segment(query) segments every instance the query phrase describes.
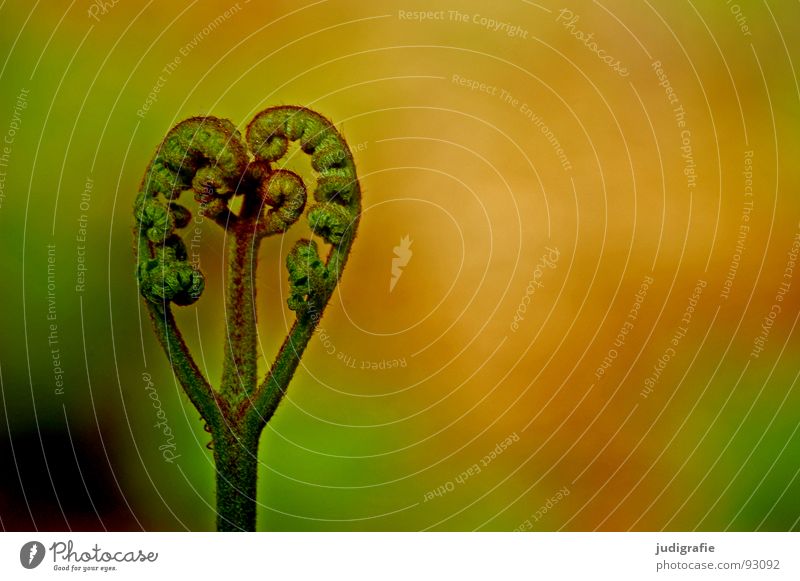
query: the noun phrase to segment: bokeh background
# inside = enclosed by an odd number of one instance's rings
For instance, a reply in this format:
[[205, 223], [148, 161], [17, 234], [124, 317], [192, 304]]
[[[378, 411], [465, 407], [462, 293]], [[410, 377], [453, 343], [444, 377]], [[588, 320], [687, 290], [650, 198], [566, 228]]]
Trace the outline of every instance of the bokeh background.
[[[346, 272], [284, 401], [261, 438], [258, 525], [261, 530], [792, 530], [800, 529], [800, 408], [798, 322], [800, 303], [798, 161], [800, 138], [800, 4], [794, 0], [538, 2], [195, 1], [186, 3], [121, 1], [0, 3], [0, 222], [2, 263], [0, 325], [0, 526], [6, 530], [208, 530], [214, 528], [212, 456], [198, 415], [178, 387], [142, 311], [134, 276], [131, 207], [145, 167], [165, 132], [187, 116], [210, 114], [230, 119], [242, 129], [257, 111], [276, 104], [313, 107], [334, 121], [354, 150], [364, 195], [363, 222]], [[197, 224], [208, 288], [199, 302], [178, 312], [183, 331], [206, 375], [218, 382], [222, 359], [221, 232]], [[283, 259], [297, 232], [263, 245], [258, 285], [261, 346], [265, 370], [290, 324]], [[408, 236], [411, 256], [390, 292], [394, 249]], [[168, 443], [153, 406], [161, 406], [172, 434], [171, 463], [162, 453]]]

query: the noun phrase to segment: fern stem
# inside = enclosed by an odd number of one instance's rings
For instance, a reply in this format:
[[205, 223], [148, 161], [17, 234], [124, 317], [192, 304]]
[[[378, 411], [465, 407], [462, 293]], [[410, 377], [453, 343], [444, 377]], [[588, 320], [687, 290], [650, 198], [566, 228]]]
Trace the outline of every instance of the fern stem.
[[252, 434], [248, 431], [237, 430], [234, 425], [223, 426], [213, 434], [216, 471], [217, 530], [226, 532], [239, 531], [255, 531], [256, 523], [256, 493], [259, 433]]
[[147, 307], [159, 341], [179, 382], [191, 401], [208, 425], [212, 427], [218, 425], [222, 418], [220, 406], [214, 391], [205, 378], [193, 359], [183, 338], [177, 328], [173, 314], [169, 305], [159, 305], [148, 301]]
[[235, 397], [252, 393], [257, 383], [257, 336], [254, 274], [256, 270], [259, 239], [244, 222], [239, 228], [235, 228], [229, 237], [228, 278], [226, 289], [226, 336], [222, 382], [222, 392], [231, 394]]

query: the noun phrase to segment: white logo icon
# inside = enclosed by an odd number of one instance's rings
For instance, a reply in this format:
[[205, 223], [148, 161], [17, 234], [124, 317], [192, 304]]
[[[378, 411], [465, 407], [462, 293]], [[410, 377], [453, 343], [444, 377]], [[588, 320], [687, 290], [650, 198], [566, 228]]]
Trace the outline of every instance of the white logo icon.
[[392, 260], [391, 277], [389, 287], [389, 292], [392, 292], [403, 272], [403, 268], [407, 266], [413, 254], [410, 248], [413, 242], [408, 234], [400, 240], [399, 245], [393, 248], [395, 257]]

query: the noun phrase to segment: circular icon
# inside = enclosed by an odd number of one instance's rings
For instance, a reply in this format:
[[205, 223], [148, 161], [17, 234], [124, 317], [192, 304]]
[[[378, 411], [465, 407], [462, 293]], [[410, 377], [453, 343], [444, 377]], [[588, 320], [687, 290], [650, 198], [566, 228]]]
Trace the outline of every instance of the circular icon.
[[45, 548], [42, 543], [35, 541], [24, 543], [20, 551], [20, 561], [23, 567], [27, 569], [32, 569], [40, 565], [44, 558], [45, 554]]

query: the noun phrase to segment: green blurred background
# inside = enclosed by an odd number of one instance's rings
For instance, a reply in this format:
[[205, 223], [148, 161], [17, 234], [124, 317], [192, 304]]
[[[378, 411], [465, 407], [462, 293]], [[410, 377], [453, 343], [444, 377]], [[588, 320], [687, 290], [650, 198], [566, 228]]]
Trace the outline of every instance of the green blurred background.
[[[308, 105], [334, 121], [353, 149], [364, 193], [364, 214], [350, 263], [286, 398], [260, 440], [259, 530], [787, 530], [800, 528], [798, 337], [800, 270], [792, 270], [793, 243], [800, 232], [798, 191], [800, 7], [796, 2], [526, 2], [239, 2], [3, 2], [0, 6], [0, 134], [0, 229], [2, 236], [0, 523], [5, 530], [208, 530], [214, 526], [212, 458], [198, 415], [178, 388], [139, 302], [134, 274], [131, 206], [147, 162], [169, 128], [187, 116], [213, 114], [243, 127], [260, 109], [279, 104]], [[222, 363], [221, 232], [203, 224], [201, 265], [210, 283], [200, 302], [179, 310], [179, 323], [203, 370], [216, 383]], [[298, 231], [263, 245], [258, 283], [261, 346], [265, 370], [290, 324], [283, 259]], [[390, 293], [393, 249], [407, 235], [414, 253]], [[163, 459], [164, 442], [147, 378], [174, 434], [174, 462]]]

